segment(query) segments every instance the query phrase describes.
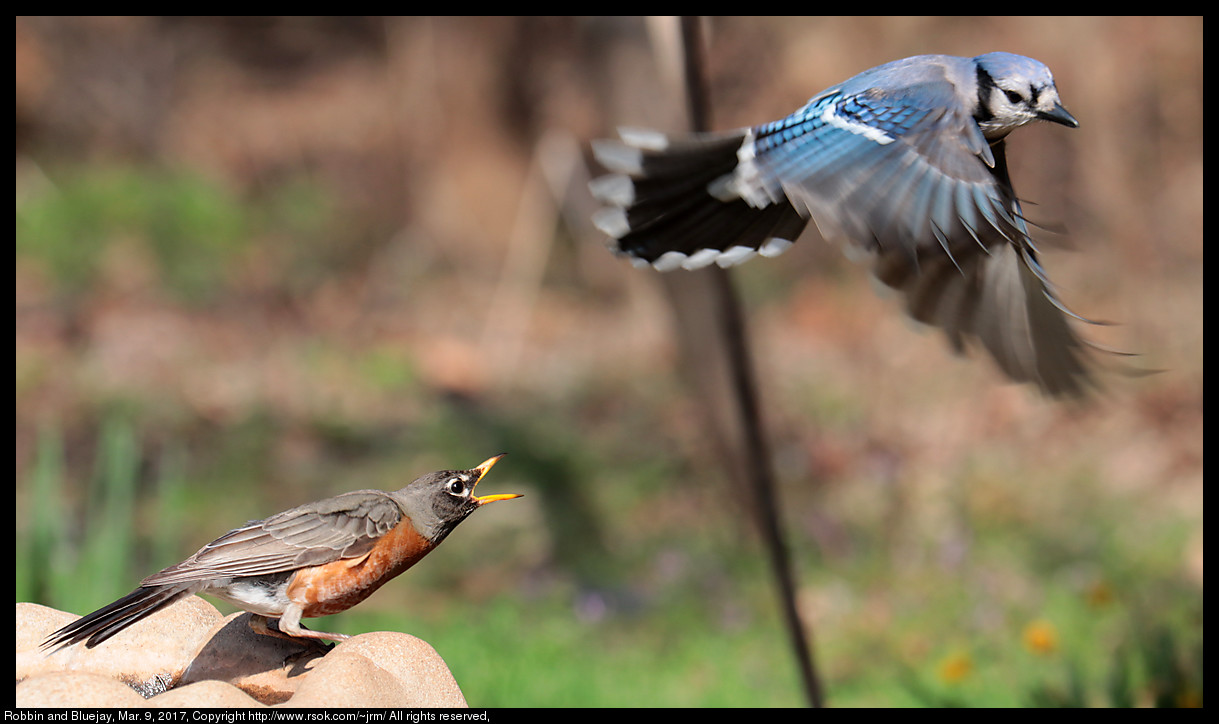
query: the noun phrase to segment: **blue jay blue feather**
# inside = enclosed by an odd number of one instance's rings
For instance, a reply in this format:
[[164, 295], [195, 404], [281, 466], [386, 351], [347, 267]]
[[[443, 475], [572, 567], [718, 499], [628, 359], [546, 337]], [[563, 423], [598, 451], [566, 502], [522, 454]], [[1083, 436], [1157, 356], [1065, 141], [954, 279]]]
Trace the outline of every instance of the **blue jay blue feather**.
[[971, 342], [980, 343], [1010, 379], [1034, 383], [1048, 395], [1081, 397], [1094, 385], [1088, 362], [1089, 346], [1070, 323], [1078, 318], [1059, 301], [1039, 259], [1007, 170], [1005, 139], [1013, 130], [1034, 121], [1049, 121], [1075, 129], [1079, 124], [1062, 105], [1050, 70], [1039, 61], [1008, 53], [990, 53], [972, 58], [941, 55], [916, 56], [878, 66], [823, 91], [785, 119], [729, 132], [672, 136], [650, 130], [620, 129], [620, 139], [593, 141], [594, 154], [609, 173], [591, 182], [591, 192], [607, 206], [594, 215], [594, 223], [613, 239], [613, 250], [641, 266], [664, 271], [736, 265], [756, 256], [776, 256], [797, 240], [811, 219], [823, 236], [870, 260], [876, 278], [902, 295], [907, 312], [915, 319], [942, 329], [954, 351], [963, 352]]

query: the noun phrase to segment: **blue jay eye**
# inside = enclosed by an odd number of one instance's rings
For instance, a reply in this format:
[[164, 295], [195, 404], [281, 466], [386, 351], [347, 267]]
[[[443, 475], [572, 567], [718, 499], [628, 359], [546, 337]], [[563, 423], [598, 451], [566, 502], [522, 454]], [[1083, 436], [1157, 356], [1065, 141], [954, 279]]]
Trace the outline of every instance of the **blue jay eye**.
[[[756, 256], [774, 257], [793, 244], [812, 220], [826, 235], [870, 256], [873, 276], [904, 297], [907, 313], [943, 330], [956, 350], [967, 340], [978, 340], [1011, 379], [1034, 382], [1050, 397], [1086, 397], [1093, 387], [1090, 354], [1034, 254], [1030, 232], [1008, 174], [1002, 137], [1037, 119], [1075, 128], [1079, 123], [1061, 106], [1050, 69], [1037, 60], [1008, 53], [988, 53], [974, 57], [917, 56], [878, 66], [823, 91], [784, 119], [710, 136], [678, 138], [645, 129], [623, 128], [619, 140], [593, 140], [592, 153], [608, 173], [588, 185], [593, 196], [606, 205], [593, 214], [593, 224], [612, 239], [610, 247], [635, 265], [664, 272], [716, 266], [732, 267]], [[926, 273], [929, 263], [960, 274]], [[1018, 272], [1020, 284], [1006, 283]]]

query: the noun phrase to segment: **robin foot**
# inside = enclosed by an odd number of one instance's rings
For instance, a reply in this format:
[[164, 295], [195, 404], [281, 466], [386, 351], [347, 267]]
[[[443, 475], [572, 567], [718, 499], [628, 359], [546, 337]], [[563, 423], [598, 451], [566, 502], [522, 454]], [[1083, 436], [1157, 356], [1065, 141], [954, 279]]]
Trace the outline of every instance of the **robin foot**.
[[[133, 593], [52, 633], [42, 644], [43, 649], [59, 648], [82, 642], [91, 648], [138, 621], [188, 595], [204, 593], [221, 598], [253, 614], [250, 626], [257, 632], [323, 648], [322, 640], [345, 641], [348, 635], [313, 631], [301, 626], [301, 619], [336, 614], [358, 604], [384, 584], [421, 560], [474, 511], [488, 503], [517, 498], [517, 494], [474, 495], [475, 487], [500, 458], [500, 454], [471, 469], [430, 472], [397, 491], [360, 490], [300, 506], [237, 528], [206, 545], [188, 559], [146, 578]], [[271, 618], [278, 619], [276, 628], [268, 625]]]

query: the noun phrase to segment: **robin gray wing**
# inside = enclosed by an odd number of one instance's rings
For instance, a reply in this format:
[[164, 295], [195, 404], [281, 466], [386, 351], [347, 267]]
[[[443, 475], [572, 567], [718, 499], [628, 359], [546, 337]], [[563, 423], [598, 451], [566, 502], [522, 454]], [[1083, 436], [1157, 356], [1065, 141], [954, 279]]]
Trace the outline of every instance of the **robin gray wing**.
[[229, 532], [205, 546], [185, 561], [146, 578], [140, 586], [171, 585], [220, 578], [263, 575], [291, 571], [301, 567], [319, 565], [341, 559], [358, 557], [368, 552], [379, 539], [395, 527], [403, 517], [400, 507], [386, 492], [374, 490], [352, 491], [329, 499], [300, 506], [259, 521], [255, 521]]

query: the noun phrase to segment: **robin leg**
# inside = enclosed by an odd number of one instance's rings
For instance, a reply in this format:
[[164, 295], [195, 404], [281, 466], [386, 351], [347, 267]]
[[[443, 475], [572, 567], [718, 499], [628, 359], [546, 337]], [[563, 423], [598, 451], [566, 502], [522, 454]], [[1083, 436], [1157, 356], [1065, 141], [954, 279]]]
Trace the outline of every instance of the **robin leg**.
[[300, 622], [303, 611], [299, 605], [289, 604], [278, 620], [278, 628], [281, 633], [293, 638], [301, 638], [319, 640], [329, 640], [340, 642], [347, 640], [351, 637], [345, 634], [331, 633], [310, 630], [302, 626]]
[[268, 617], [257, 614], [252, 614], [249, 623], [249, 627], [256, 633], [263, 635], [290, 640], [293, 638], [286, 634], [282, 633], [276, 628], [270, 626]]
[[319, 640], [315, 639], [294, 637], [280, 631], [276, 628], [269, 625], [269, 618], [255, 613], [249, 621], [250, 628], [256, 633], [290, 641], [304, 648], [299, 651], [286, 657], [283, 661], [283, 666], [290, 667], [303, 658], [315, 655], [325, 655], [334, 647]]
[[[325, 654], [334, 646], [325, 644], [321, 638], [312, 638], [313, 632], [306, 629], [302, 629], [307, 636], [294, 636], [284, 632], [275, 627], [269, 625], [268, 617], [254, 614], [249, 622], [250, 628], [256, 633], [286, 640], [305, 647], [305, 651], [313, 649]], [[296, 657], [289, 657], [290, 660]]]

